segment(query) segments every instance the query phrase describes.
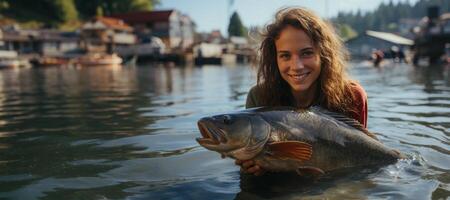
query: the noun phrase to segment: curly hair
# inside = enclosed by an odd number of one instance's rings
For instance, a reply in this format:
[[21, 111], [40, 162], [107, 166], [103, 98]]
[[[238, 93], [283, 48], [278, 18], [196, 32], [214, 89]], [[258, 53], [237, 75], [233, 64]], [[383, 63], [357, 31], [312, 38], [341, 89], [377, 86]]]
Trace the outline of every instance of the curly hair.
[[308, 35], [312, 42], [314, 47], [318, 50], [321, 62], [321, 72], [318, 78], [318, 96], [313, 102], [330, 110], [336, 111], [348, 114], [354, 110], [352, 105], [353, 101], [353, 95], [350, 87], [353, 80], [349, 79], [346, 70], [346, 62], [348, 59], [348, 54], [341, 40], [335, 32], [333, 26], [311, 12], [303, 8], [293, 7], [295, 8], [285, 8], [278, 11], [273, 22], [267, 25], [264, 31], [262, 41], [259, 50], [257, 83], [263, 104], [269, 106], [278, 106], [289, 105], [293, 99], [289, 85], [281, 76], [277, 63], [276, 50], [275, 41], [279, 38], [281, 31], [288, 26], [294, 27], [303, 31]]

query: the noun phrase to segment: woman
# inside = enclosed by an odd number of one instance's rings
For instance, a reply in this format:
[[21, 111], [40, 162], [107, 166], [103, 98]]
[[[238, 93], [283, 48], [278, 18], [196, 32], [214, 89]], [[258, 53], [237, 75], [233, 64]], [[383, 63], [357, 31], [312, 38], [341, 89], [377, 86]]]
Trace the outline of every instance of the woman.
[[[333, 111], [342, 113], [357, 120], [366, 127], [367, 123], [367, 97], [363, 88], [357, 83], [348, 77], [345, 71], [347, 54], [340, 39], [335, 33], [331, 25], [327, 23], [311, 12], [303, 8], [286, 8], [277, 12], [274, 23], [267, 25], [260, 48], [260, 54], [257, 85], [251, 88], [247, 97], [246, 107], [273, 106], [293, 106], [297, 108], [307, 108], [314, 105], [319, 105]], [[236, 164], [241, 166], [243, 172], [259, 175], [264, 174], [264, 169], [257, 165], [251, 160], [243, 161], [237, 159]]]

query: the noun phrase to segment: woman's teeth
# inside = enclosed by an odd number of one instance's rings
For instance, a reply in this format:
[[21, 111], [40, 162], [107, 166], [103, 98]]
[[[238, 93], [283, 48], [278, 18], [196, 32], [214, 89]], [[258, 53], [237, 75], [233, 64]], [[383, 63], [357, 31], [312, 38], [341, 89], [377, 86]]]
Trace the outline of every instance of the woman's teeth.
[[299, 80], [302, 79], [308, 75], [309, 75], [309, 71], [308, 73], [299, 74], [291, 75], [290, 76], [295, 79]]

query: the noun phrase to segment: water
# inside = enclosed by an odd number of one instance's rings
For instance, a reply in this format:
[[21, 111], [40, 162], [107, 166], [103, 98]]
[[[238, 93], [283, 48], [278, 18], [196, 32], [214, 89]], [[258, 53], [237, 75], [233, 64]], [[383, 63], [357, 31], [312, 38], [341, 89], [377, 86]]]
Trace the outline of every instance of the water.
[[327, 177], [317, 180], [309, 180], [295, 176], [283, 174], [264, 177], [240, 176], [238, 167], [229, 159], [221, 159], [218, 154], [201, 148], [194, 140], [199, 134], [195, 122], [202, 116], [235, 110], [243, 109], [247, 91], [255, 82], [254, 70], [247, 66], [223, 67], [214, 66], [194, 67], [150, 66], [128, 67], [59, 68], [0, 70], [0, 199], [191, 199], [326, 199], [448, 199], [450, 195], [450, 73], [449, 67], [438, 67], [432, 70], [418, 69], [405, 65], [392, 65], [380, 70], [355, 63], [351, 75], [359, 80], [369, 94], [369, 129], [377, 134], [381, 141], [408, 154], [410, 158], [385, 167], [354, 172], [335, 177]]

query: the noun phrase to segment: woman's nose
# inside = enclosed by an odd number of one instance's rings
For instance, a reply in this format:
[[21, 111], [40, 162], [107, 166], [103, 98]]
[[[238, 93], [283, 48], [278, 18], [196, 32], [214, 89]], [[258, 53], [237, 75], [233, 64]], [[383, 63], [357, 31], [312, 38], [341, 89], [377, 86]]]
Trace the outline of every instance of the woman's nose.
[[304, 68], [304, 66], [302, 61], [299, 56], [296, 55], [292, 57], [292, 61], [291, 65], [292, 67], [298, 69], [296, 68], [300, 69]]

